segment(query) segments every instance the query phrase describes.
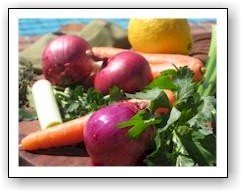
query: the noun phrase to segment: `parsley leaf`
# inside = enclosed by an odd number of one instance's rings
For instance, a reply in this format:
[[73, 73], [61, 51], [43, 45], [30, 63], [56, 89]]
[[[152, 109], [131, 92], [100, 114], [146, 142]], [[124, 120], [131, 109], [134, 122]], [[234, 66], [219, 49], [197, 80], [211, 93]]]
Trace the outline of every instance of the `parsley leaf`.
[[142, 92], [138, 92], [134, 94], [130, 94], [128, 93], [124, 94], [129, 98], [134, 99], [140, 99], [153, 100], [157, 98], [160, 94], [162, 90], [158, 88], [156, 88], [152, 89], [145, 90]]
[[183, 67], [178, 70], [176, 76], [174, 80], [174, 83], [177, 87], [177, 95], [176, 106], [180, 109], [190, 106], [195, 102], [194, 98], [196, 95], [195, 84], [193, 81], [193, 75], [192, 71], [187, 68], [188, 67]]
[[24, 107], [28, 106], [28, 101], [27, 97], [28, 91], [28, 87], [31, 86], [35, 78], [34, 70], [33, 67], [32, 63], [20, 63], [19, 70], [19, 107]]
[[[193, 80], [193, 73], [186, 67], [177, 69], [176, 73], [168, 71], [169, 77], [168, 81], [172, 81], [177, 89], [175, 91], [177, 96], [175, 104], [170, 111], [169, 116], [165, 124], [156, 124], [156, 133], [151, 153], [147, 155], [144, 161], [147, 165], [180, 166], [212, 166], [216, 165], [216, 137], [212, 128], [211, 122], [214, 122], [216, 114], [215, 98], [210, 96], [204, 97], [200, 97], [197, 92], [197, 84]], [[152, 84], [153, 89], [160, 88], [159, 85]]]
[[175, 136], [179, 138], [180, 142], [181, 143], [175, 143], [179, 146], [176, 146], [186, 152], [191, 158], [196, 163], [200, 166], [212, 166], [216, 164], [216, 157], [215, 159], [216, 151], [215, 136], [212, 134], [207, 135], [203, 135], [202, 133], [197, 130], [193, 130], [186, 126], [182, 126], [184, 127], [177, 127], [181, 129], [176, 129], [173, 134]]
[[28, 121], [36, 120], [37, 119], [37, 115], [36, 112], [30, 109], [19, 108], [19, 121], [25, 120]]
[[174, 107], [173, 107], [170, 113], [169, 119], [167, 121], [166, 125], [162, 128], [156, 130], [156, 134], [154, 140], [153, 152], [147, 156], [145, 160], [143, 161], [148, 165], [167, 165], [165, 166], [171, 165], [172, 154], [170, 153], [172, 140], [172, 128], [176, 123], [179, 119], [181, 115], [181, 112]]
[[109, 97], [110, 97], [109, 101], [110, 103], [113, 102], [121, 100], [123, 97], [123, 92], [116, 86], [112, 87], [109, 91]]
[[121, 122], [118, 126], [118, 128], [122, 128], [131, 127], [128, 132], [129, 137], [132, 139], [134, 139], [140, 136], [145, 130], [153, 125], [161, 123], [161, 119], [158, 119], [151, 115], [151, 114], [144, 110], [142, 110], [137, 113], [129, 120], [125, 122]]
[[[152, 89], [153, 88], [167, 89], [175, 91], [176, 89], [177, 91], [177, 87], [171, 80], [171, 75], [168, 74], [170, 73], [163, 75], [161, 75], [152, 81], [148, 86], [148, 88]], [[174, 74], [173, 72], [172, 74]]]
[[138, 99], [149, 100], [151, 101], [150, 106], [150, 108], [152, 113], [159, 107], [171, 108], [170, 107], [169, 101], [167, 96], [163, 90], [159, 88], [154, 88], [152, 89], [146, 89], [142, 92], [138, 92], [134, 94], [126, 94], [127, 97], [133, 99]]
[[82, 86], [78, 85], [80, 86], [68, 87], [64, 89], [64, 90], [60, 88], [56, 87], [54, 89], [55, 96], [62, 116], [62, 119], [65, 121], [71, 120], [94, 111], [98, 110], [100, 107], [105, 106], [113, 102], [120, 100], [123, 96], [122, 92], [116, 87], [111, 88], [110, 90], [110, 94], [108, 95], [104, 95], [98, 92], [92, 88], [85, 90]]
[[149, 110], [142, 110], [139, 112], [129, 120], [125, 122], [123, 122], [119, 124], [119, 128], [124, 128], [130, 126], [132, 126], [131, 127], [128, 133], [130, 138], [134, 139], [140, 136], [146, 129], [152, 125], [160, 124], [162, 121], [162, 119], [153, 115], [154, 112], [157, 108], [162, 107], [170, 108], [169, 100], [168, 100], [167, 96], [163, 90], [159, 88], [155, 88], [153, 89], [146, 89], [142, 92], [138, 92], [134, 94], [130, 94], [126, 93], [125, 95], [129, 98], [133, 99], [150, 100], [150, 105]]
[[215, 105], [216, 102], [214, 97], [210, 96], [206, 97], [201, 97], [202, 103], [199, 107], [199, 112], [188, 121], [188, 124], [192, 127], [196, 127], [201, 128], [201, 132], [202, 130], [204, 134], [209, 134], [213, 132], [212, 129], [211, 124], [207, 123], [210, 122], [215, 121], [215, 116], [216, 112]]

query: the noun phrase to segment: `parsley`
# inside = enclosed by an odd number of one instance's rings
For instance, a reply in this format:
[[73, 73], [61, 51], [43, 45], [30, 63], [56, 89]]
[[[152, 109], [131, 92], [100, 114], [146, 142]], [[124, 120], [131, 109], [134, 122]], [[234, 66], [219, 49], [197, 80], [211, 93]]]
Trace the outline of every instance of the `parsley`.
[[142, 92], [138, 92], [134, 94], [126, 94], [128, 93], [124, 94], [129, 98], [133, 99], [150, 100], [151, 102], [150, 106], [151, 112], [153, 112], [159, 107], [165, 107], [170, 108], [169, 101], [167, 97], [167, 96], [162, 89], [158, 88], [154, 88], [152, 89], [146, 89]]
[[21, 63], [19, 67], [19, 107], [24, 107], [28, 106], [28, 100], [27, 96], [28, 92], [28, 87], [33, 83], [35, 75], [34, 76], [34, 71], [33, 67], [31, 63], [27, 63], [24, 65]]
[[180, 68], [174, 76], [172, 81], [177, 87], [177, 100], [170, 113], [170, 116], [165, 127], [157, 127], [157, 131], [154, 142], [153, 152], [146, 157], [145, 163], [149, 165], [159, 165], [182, 166], [212, 166], [216, 165], [216, 137], [211, 126], [208, 122], [212, 122], [215, 121], [216, 112], [215, 103], [215, 98], [210, 96], [208, 97], [200, 97], [197, 93], [197, 85], [192, 80], [192, 73], [186, 68]]
[[82, 86], [78, 85], [80, 86], [68, 87], [63, 90], [62, 88], [56, 87], [55, 86], [54, 91], [58, 106], [60, 110], [62, 117], [63, 120], [66, 121], [71, 120], [89, 113], [98, 110], [100, 107], [105, 106], [113, 102], [120, 100], [123, 96], [122, 92], [116, 87], [113, 87], [110, 91], [109, 95], [104, 95], [98, 92], [92, 88], [85, 90]]
[[[215, 98], [211, 96], [202, 97], [196, 92], [199, 84], [193, 81], [193, 73], [186, 66], [178, 69], [165, 71], [141, 92], [133, 94], [126, 94], [127, 98], [143, 99], [150, 100], [150, 107], [137, 113], [134, 117], [127, 121], [119, 124], [119, 128], [130, 127], [129, 134], [130, 138], [134, 139], [138, 137], [148, 128], [152, 126], [156, 126], [156, 131], [151, 153], [147, 155], [144, 161], [147, 165], [154, 166], [160, 165], [165, 166], [212, 166], [216, 165], [216, 136], [214, 133], [211, 123], [215, 121], [216, 117], [216, 105]], [[163, 90], [164, 89], [171, 89], [176, 95], [176, 103], [171, 108], [167, 97]], [[165, 107], [171, 110], [169, 113], [163, 116], [158, 117], [153, 115], [155, 110], [160, 107]]]
[[132, 127], [133, 128], [129, 129], [128, 134], [130, 138], [134, 139], [140, 136], [141, 132], [142, 133], [148, 128], [152, 125], [158, 124], [161, 123], [161, 119], [157, 119], [149, 113], [148, 114], [145, 110], [141, 110], [128, 121], [120, 123], [118, 127], [120, 128], [124, 128], [132, 126]]
[[31, 87], [36, 78], [36, 75], [32, 64], [30, 63], [20, 63], [19, 68], [19, 121], [30, 121], [35, 120], [37, 119], [37, 115], [34, 108], [34, 104], [31, 91]]
[[35, 111], [30, 109], [19, 108], [19, 121], [25, 120], [28, 121], [35, 120], [37, 119], [37, 115]]

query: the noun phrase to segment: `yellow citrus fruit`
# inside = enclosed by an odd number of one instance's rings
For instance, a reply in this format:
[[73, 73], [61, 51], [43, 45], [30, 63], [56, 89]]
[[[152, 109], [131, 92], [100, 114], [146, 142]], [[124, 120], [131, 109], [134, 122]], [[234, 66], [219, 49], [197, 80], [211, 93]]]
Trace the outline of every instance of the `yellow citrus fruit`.
[[128, 26], [128, 38], [131, 45], [134, 50], [147, 53], [165, 53], [184, 54], [188, 54], [192, 46], [192, 40], [190, 28], [187, 19], [130, 19]]

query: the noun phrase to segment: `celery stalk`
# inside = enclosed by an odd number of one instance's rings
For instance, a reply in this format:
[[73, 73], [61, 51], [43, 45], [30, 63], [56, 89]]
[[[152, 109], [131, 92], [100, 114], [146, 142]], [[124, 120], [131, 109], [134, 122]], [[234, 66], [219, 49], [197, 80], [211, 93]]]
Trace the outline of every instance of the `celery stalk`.
[[[204, 76], [204, 80], [202, 84], [198, 87], [198, 93], [203, 96], [208, 95], [213, 95], [215, 94], [216, 80], [216, 67], [217, 47], [216, 26], [212, 26], [212, 35], [211, 42], [208, 55], [208, 59], [205, 66], [206, 66], [206, 71]], [[215, 90], [212, 90], [213, 89]]]
[[203, 95], [204, 96], [211, 96], [215, 94], [216, 92], [216, 67], [210, 78], [210, 82], [209, 80], [208, 85], [206, 89], [204, 90]]

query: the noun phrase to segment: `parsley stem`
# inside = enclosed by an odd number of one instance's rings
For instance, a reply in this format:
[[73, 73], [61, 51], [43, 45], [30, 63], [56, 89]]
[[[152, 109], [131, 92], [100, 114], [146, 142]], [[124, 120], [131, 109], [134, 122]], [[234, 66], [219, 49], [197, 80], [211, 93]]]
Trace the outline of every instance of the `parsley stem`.
[[65, 97], [69, 97], [70, 96], [62, 91], [56, 90], [58, 89], [53, 89], [54, 94], [57, 95], [57, 94]]

